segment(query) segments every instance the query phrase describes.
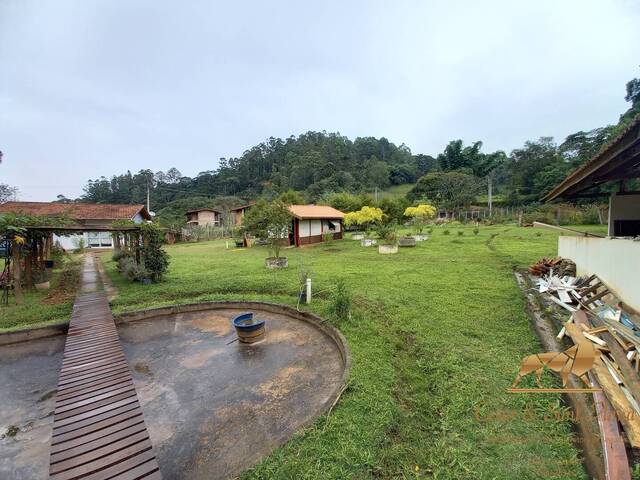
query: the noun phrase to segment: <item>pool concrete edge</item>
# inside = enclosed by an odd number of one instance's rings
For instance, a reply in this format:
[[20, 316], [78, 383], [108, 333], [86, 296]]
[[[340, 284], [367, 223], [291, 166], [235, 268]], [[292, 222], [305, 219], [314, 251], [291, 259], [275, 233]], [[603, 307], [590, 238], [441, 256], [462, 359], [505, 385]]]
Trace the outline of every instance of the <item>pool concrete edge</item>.
[[23, 342], [60, 335], [66, 334], [69, 326], [69, 321], [66, 321], [41, 327], [26, 328], [18, 330], [6, 332], [0, 332], [0, 346]]

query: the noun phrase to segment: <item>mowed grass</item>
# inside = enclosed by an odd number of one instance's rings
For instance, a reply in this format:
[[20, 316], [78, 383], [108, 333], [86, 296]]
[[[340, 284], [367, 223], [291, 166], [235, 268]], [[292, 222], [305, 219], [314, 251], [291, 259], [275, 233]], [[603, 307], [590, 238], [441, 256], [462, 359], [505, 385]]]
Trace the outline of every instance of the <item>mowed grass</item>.
[[[65, 256], [50, 273], [50, 290], [41, 292], [33, 290], [24, 292], [24, 301], [23, 305], [17, 305], [14, 294], [9, 295], [9, 306], [0, 306], [0, 333], [28, 328], [34, 328], [68, 321], [73, 307], [75, 284], [79, 274], [80, 259], [78, 255], [72, 255]], [[63, 273], [69, 276], [64, 277]]]
[[[449, 236], [442, 227], [435, 228], [430, 239], [395, 255], [381, 256], [375, 248], [364, 248], [350, 239], [302, 249], [284, 249], [291, 265], [284, 271], [267, 271], [263, 264], [268, 252], [264, 247], [226, 250], [224, 241], [167, 246], [172, 262], [165, 282], [149, 286], [129, 283], [122, 279], [107, 255], [103, 256], [108, 272], [120, 293], [113, 303], [115, 313], [171, 304], [224, 299], [264, 300], [296, 305], [300, 271], [309, 272], [315, 292], [310, 309], [328, 319], [346, 335], [354, 362], [349, 385], [333, 412], [302, 432], [242, 476], [246, 479], [370, 479], [385, 478], [490, 479], [586, 478], [574, 446], [571, 425], [553, 414], [564, 409], [556, 395], [521, 395], [505, 393], [516, 375], [521, 357], [541, 350], [526, 316], [523, 297], [513, 280], [513, 266], [525, 266], [543, 256], [555, 256], [558, 232], [504, 225], [480, 228], [478, 236], [468, 227], [449, 226]], [[332, 292], [338, 279], [345, 282], [354, 300], [353, 319], [338, 322], [331, 313]]]

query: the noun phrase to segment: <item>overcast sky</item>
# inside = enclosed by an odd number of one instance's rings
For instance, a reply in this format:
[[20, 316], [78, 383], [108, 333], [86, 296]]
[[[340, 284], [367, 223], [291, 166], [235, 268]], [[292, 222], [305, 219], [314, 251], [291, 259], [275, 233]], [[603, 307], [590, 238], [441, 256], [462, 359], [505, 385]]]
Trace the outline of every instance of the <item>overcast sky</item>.
[[414, 153], [438, 154], [450, 139], [483, 140], [486, 151], [517, 148], [527, 140], [549, 135], [561, 139], [569, 133], [614, 123], [627, 106], [624, 100], [624, 83], [640, 74], [640, 1], [512, 1], [298, 1], [177, 2], [114, 0], [0, 0], [0, 149], [4, 152], [0, 181], [19, 187], [21, 200], [52, 200], [60, 193], [75, 199], [88, 179], [142, 169], [163, 170], [175, 166], [186, 176], [216, 168], [219, 157], [238, 156], [246, 149], [271, 136], [285, 137], [311, 130], [337, 131], [347, 136], [384, 136], [396, 144], [406, 143]]

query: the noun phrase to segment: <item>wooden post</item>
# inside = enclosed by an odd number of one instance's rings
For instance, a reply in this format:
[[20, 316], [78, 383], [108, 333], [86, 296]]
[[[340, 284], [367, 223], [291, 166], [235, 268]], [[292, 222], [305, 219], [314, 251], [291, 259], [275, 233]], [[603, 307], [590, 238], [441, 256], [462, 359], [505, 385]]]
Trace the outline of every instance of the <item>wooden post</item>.
[[[34, 259], [33, 261], [34, 252], [32, 251], [27, 255], [25, 257], [25, 283], [27, 291], [31, 290], [33, 286], [33, 271]], [[35, 243], [34, 246], [35, 248]]]
[[138, 232], [135, 232], [134, 236], [135, 234], [134, 241], [135, 254], [136, 262], [139, 266], [141, 262], [140, 253], [140, 240]]
[[44, 258], [45, 260], [49, 260], [51, 259], [51, 255], [53, 242], [53, 235], [52, 233], [48, 233], [44, 240]]
[[21, 252], [21, 246], [16, 243], [14, 238], [14, 240], [12, 243], [12, 252], [13, 274], [14, 292], [16, 299], [16, 303], [21, 306], [24, 302], [21, 282], [21, 266], [20, 262]]

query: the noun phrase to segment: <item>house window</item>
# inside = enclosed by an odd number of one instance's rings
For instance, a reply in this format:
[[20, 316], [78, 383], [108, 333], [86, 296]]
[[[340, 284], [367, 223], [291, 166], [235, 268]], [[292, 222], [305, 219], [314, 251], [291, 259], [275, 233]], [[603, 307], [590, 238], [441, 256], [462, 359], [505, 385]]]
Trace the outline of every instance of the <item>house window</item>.
[[112, 247], [113, 243], [112, 234], [109, 232], [87, 232], [87, 245], [94, 248], [107, 247]]

